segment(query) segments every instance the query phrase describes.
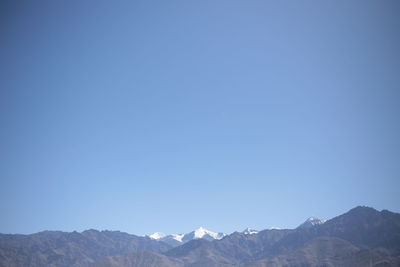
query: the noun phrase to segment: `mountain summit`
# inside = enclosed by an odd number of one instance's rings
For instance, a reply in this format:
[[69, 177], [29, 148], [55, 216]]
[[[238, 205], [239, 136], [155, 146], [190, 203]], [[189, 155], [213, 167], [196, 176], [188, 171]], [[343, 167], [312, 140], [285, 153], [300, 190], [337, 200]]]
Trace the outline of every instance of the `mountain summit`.
[[161, 239], [165, 237], [165, 234], [158, 232], [156, 232], [148, 236], [152, 239], [157, 240]]
[[260, 231], [250, 228], [247, 228], [241, 232], [246, 235], [256, 234]]
[[202, 227], [199, 227], [199, 228], [195, 230], [185, 234], [177, 234], [165, 235], [161, 233], [157, 232], [150, 235], [148, 236], [152, 239], [159, 241], [161, 241], [173, 246], [178, 246], [195, 239], [204, 239], [210, 241], [223, 239], [222, 238], [227, 235], [224, 233], [218, 233], [210, 231]]
[[216, 233], [208, 230], [202, 227], [199, 228], [185, 235], [182, 240], [184, 241], [182, 242], [187, 242], [192, 240], [195, 239], [204, 239], [209, 240], [209, 241], [222, 239], [222, 238], [227, 235], [223, 233]]
[[298, 229], [305, 228], [311, 228], [317, 225], [325, 224], [326, 220], [315, 218], [317, 217], [310, 217], [303, 223], [301, 225], [297, 227]]

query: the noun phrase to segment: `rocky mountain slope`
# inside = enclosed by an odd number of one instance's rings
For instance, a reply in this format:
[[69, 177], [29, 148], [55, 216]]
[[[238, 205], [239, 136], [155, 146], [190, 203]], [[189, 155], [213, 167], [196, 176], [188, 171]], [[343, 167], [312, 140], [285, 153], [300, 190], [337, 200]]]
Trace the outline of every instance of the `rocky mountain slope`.
[[55, 266], [59, 267], [66, 266], [86, 266], [96, 260], [110, 255], [114, 255], [132, 253], [139, 251], [149, 251], [161, 253], [165, 252], [172, 247], [168, 245], [151, 239], [146, 237], [140, 237], [116, 231], [106, 231], [88, 230], [81, 233], [75, 232], [69, 233], [57, 231], [46, 231], [30, 235], [8, 235], [0, 234], [0, 267], [19, 266], [23, 267], [36, 266]]

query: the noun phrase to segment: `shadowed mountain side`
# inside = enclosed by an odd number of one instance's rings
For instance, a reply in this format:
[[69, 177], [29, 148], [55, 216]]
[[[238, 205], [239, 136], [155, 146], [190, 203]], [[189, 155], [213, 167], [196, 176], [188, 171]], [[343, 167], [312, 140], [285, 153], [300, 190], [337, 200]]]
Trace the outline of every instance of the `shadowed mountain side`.
[[249, 267], [268, 267], [291, 266], [332, 266], [353, 267], [376, 266], [397, 266], [400, 262], [387, 258], [385, 259], [377, 253], [370, 250], [360, 249], [346, 241], [338, 238], [320, 237], [322, 238], [316, 238], [306, 243], [304, 247], [289, 253], [253, 262], [244, 266]]
[[366, 207], [357, 207], [342, 215], [338, 216], [320, 225], [315, 225], [314, 227], [297, 229], [286, 235], [276, 242], [267, 246], [259, 253], [254, 257], [259, 259], [266, 258], [276, 255], [286, 253], [300, 247], [313, 238], [325, 236], [341, 238], [361, 248], [373, 249], [385, 255], [400, 255], [400, 214], [390, 212], [385, 210], [380, 212], [372, 208]]
[[357, 246], [364, 248], [372, 248], [388, 254], [399, 255], [400, 253], [400, 214], [384, 210], [380, 212], [370, 207], [361, 207], [359, 206], [342, 215], [338, 216], [315, 228], [318, 235], [333, 236], [346, 240]]
[[170, 258], [164, 255], [159, 254], [146, 251], [142, 251], [136, 253], [105, 257], [89, 265], [89, 267], [114, 267], [127, 266], [132, 267], [136, 266], [157, 267], [179, 267], [184, 266], [182, 262], [176, 259]]
[[26, 267], [31, 266], [82, 266], [102, 257], [126, 253], [131, 253], [143, 250], [158, 252], [163, 252], [171, 248], [167, 244], [155, 241], [150, 239], [116, 231], [103, 231], [90, 230], [80, 233], [76, 232], [68, 233], [56, 231], [47, 231], [29, 235], [0, 235], [0, 266], [22, 266]]
[[220, 250], [215, 249], [215, 242], [211, 242], [203, 239], [198, 239], [189, 242], [181, 246], [168, 251], [165, 255], [175, 258], [181, 259], [185, 264], [191, 266], [192, 264], [196, 264], [193, 266], [230, 266], [239, 263], [235, 259], [223, 254]]
[[[229, 266], [258, 267], [277, 267], [284, 266], [293, 267], [308, 266], [312, 267], [323, 266], [364, 267], [362, 266], [387, 267], [392, 267], [399, 266], [400, 262], [400, 258], [396, 258], [384, 257], [371, 250], [361, 249], [344, 240], [330, 237], [319, 237], [308, 242], [302, 247], [294, 251], [268, 258], [256, 261], [243, 265], [239, 263], [228, 262], [226, 258], [222, 258], [214, 251], [209, 247], [204, 247], [207, 241], [201, 240], [194, 241], [184, 249], [189, 251], [185, 256], [178, 259], [161, 255], [155, 253], [141, 252], [129, 255], [121, 255], [105, 258], [98, 261], [89, 267], [95, 266], [126, 267], [162, 266], [165, 267], [187, 267], [204, 266], [208, 267]], [[200, 247], [201, 243], [204, 246], [199, 250], [191, 251], [195, 247]]]

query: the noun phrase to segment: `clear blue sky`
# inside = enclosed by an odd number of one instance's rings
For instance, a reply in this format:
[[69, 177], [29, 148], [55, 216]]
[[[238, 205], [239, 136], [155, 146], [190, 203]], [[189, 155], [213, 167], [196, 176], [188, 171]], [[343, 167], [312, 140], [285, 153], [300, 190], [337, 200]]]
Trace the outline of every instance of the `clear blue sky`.
[[0, 1], [0, 233], [31, 233], [43, 230], [81, 231], [89, 228], [118, 230], [139, 234], [161, 231], [166, 233], [185, 232], [201, 226], [217, 231], [231, 232], [248, 226], [261, 229], [273, 226], [295, 227], [310, 216], [329, 218], [343, 213], [359, 204], [400, 212], [400, 1], [227, 1]]

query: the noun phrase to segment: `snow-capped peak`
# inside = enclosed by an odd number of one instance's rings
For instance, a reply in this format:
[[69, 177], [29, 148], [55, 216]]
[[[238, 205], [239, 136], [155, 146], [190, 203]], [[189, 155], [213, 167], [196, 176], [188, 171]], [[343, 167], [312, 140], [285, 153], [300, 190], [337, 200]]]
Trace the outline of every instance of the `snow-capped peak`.
[[206, 235], [208, 235], [215, 239], [219, 239], [218, 236], [218, 234], [214, 232], [208, 230], [202, 227], [200, 227], [194, 231], [194, 238], [202, 238]]
[[322, 224], [326, 222], [326, 220], [315, 218], [317, 217], [310, 217], [305, 221], [308, 222], [309, 222], [314, 225]]
[[305, 222], [298, 227], [299, 228], [308, 228], [318, 225], [320, 225], [326, 222], [326, 220], [315, 218], [317, 217], [309, 217]]
[[182, 244], [190, 241], [194, 239], [205, 239], [210, 241], [222, 239], [222, 238], [227, 235], [223, 233], [216, 233], [208, 230], [202, 227], [199, 227], [199, 228], [189, 233], [185, 234], [177, 234], [165, 235], [162, 233], [158, 232], [154, 233], [151, 235], [149, 235], [150, 238], [167, 243], [173, 246], [181, 245]]
[[209, 240], [213, 240], [217, 239], [218, 240], [223, 238], [223, 237], [227, 235], [223, 233], [216, 233], [208, 230], [202, 227], [199, 227], [199, 228], [187, 234], [185, 234], [182, 240], [185, 242], [186, 242], [193, 239], [199, 239], [201, 238]]
[[158, 232], [156, 232], [148, 236], [152, 239], [157, 240], [164, 238], [166, 235], [162, 233]]
[[257, 230], [249, 228], [247, 228], [241, 232], [244, 234], [247, 235], [257, 234], [258, 232]]

